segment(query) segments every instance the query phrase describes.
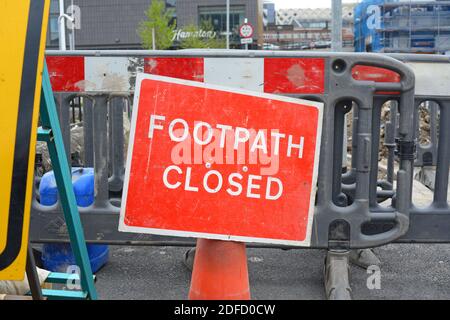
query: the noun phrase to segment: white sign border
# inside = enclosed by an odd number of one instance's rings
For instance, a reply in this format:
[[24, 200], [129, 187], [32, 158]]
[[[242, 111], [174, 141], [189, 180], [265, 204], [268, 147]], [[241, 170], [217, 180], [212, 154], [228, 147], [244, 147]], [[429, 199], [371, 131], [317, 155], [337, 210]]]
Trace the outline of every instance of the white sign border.
[[[123, 190], [118, 230], [121, 232], [127, 232], [168, 236], [188, 237], [252, 243], [258, 243], [277, 244], [291, 246], [309, 247], [311, 242], [312, 227], [315, 207], [315, 197], [317, 189], [317, 180], [319, 164], [324, 104], [320, 102], [312, 101], [284, 96], [221, 86], [186, 80], [143, 73], [138, 73], [136, 79], [135, 93], [133, 102], [132, 119], [130, 126], [129, 146], [128, 148]], [[131, 162], [135, 138], [135, 129], [137, 120], [138, 108], [138, 103], [140, 95], [141, 84], [143, 80], [152, 80], [178, 84], [196, 87], [212, 89], [258, 97], [280, 101], [316, 107], [319, 111], [317, 135], [313, 171], [313, 175], [308, 216], [307, 229], [305, 240], [301, 241], [251, 237], [187, 231], [151, 228], [131, 226], [126, 225], [124, 221], [126, 212], [125, 212], [131, 166]]]

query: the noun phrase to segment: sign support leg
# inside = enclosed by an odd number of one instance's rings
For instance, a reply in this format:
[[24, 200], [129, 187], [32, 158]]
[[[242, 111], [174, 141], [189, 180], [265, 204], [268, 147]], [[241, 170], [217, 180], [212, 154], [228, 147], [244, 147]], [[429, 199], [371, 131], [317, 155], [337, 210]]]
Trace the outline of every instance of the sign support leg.
[[44, 64], [42, 80], [42, 89], [40, 111], [40, 117], [42, 126], [38, 132], [38, 139], [47, 142], [49, 152], [54, 172], [60, 199], [69, 235], [71, 245], [75, 258], [77, 264], [80, 269], [80, 275], [81, 287], [89, 299], [93, 300], [97, 299], [97, 293], [94, 284], [93, 276], [88, 254], [80, 217], [77, 206], [72, 184], [70, 169], [63, 142], [61, 130], [59, 122], [48, 72], [46, 64]]
[[26, 270], [26, 274], [28, 281], [31, 293], [33, 300], [44, 300], [37, 271], [36, 268], [35, 260], [33, 254], [33, 250], [30, 244], [28, 244], [27, 255]]

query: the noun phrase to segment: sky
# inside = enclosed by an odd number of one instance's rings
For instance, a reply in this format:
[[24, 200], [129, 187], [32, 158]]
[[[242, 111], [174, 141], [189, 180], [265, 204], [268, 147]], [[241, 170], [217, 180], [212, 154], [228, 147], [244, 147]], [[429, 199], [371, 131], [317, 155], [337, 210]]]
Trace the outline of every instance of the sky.
[[[331, 0], [271, 0], [276, 3], [275, 4], [275, 8], [277, 9], [290, 8], [322, 8], [331, 7]], [[342, 2], [344, 3], [353, 2], [358, 2], [355, 0], [343, 0]]]

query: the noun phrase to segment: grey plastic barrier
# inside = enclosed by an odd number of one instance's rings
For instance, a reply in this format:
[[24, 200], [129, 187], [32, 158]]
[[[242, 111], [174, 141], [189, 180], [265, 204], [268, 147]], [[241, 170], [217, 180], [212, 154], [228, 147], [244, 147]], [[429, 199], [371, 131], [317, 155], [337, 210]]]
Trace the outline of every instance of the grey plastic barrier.
[[418, 141], [417, 148], [417, 157], [415, 161], [415, 166], [419, 167], [428, 166], [436, 166], [438, 152], [437, 148], [438, 142], [438, 132], [440, 107], [436, 100], [444, 99], [450, 96], [450, 80], [447, 75], [450, 71], [450, 56], [426, 54], [416, 55], [418, 54], [388, 54], [391, 56], [411, 66], [417, 75], [418, 82], [416, 88], [416, 112], [415, 116], [416, 134], [415, 138], [419, 140], [421, 128], [419, 126], [419, 115], [420, 109], [425, 110], [429, 117], [430, 133], [422, 133], [429, 141], [425, 143]]
[[413, 202], [410, 217], [410, 227], [407, 233], [398, 240], [402, 242], [450, 242], [450, 213], [449, 184], [450, 150], [450, 56], [428, 55], [395, 55], [394, 57], [412, 66], [418, 80], [415, 91], [415, 104], [416, 108], [415, 119], [416, 128], [414, 137], [419, 140], [419, 107], [424, 105], [429, 107], [430, 125], [430, 142], [426, 145], [418, 144], [417, 149], [418, 158], [416, 160], [416, 165], [435, 172], [435, 179], [433, 189], [434, 193], [432, 202], [427, 207], [419, 207]]
[[[446, 243], [450, 241], [450, 200], [448, 196], [449, 190], [450, 140], [450, 120], [449, 116], [450, 90], [450, 80], [448, 76], [450, 69], [450, 57], [431, 55], [412, 55], [392, 54], [393, 57], [413, 67], [416, 75], [414, 125], [414, 140], [418, 142], [415, 146], [415, 166], [427, 170], [433, 174], [434, 182], [432, 189], [434, 193], [432, 202], [424, 207], [412, 202], [408, 233], [395, 241], [404, 243], [412, 242], [433, 243], [442, 242]], [[395, 137], [398, 133], [397, 120], [397, 100], [395, 96], [378, 96], [374, 112], [378, 112], [383, 104], [390, 100], [391, 104], [390, 116], [385, 127], [386, 131], [384, 145], [388, 147], [387, 166], [387, 179], [371, 184], [371, 205], [380, 207], [378, 203], [388, 199], [396, 200], [396, 193], [393, 189], [393, 176], [396, 159], [393, 149]], [[420, 135], [419, 130], [421, 108], [428, 109], [430, 132], [428, 136], [429, 142], [425, 144], [419, 143]], [[392, 228], [392, 224], [386, 221], [380, 222], [365, 226], [368, 233], [377, 233]], [[374, 140], [372, 152], [378, 152], [378, 142]], [[378, 116], [374, 118], [373, 128], [379, 128]], [[376, 181], [376, 170], [372, 170], [372, 181]], [[374, 130], [374, 137], [378, 136], [379, 130]], [[347, 174], [345, 182], [352, 181]], [[377, 167], [375, 160], [372, 164], [372, 168]]]
[[[62, 54], [69, 56], [101, 56], [119, 58], [127, 57], [131, 60], [138, 61], [145, 57], [220, 57], [233, 59], [274, 57], [287, 58], [323, 58], [325, 62], [325, 94], [292, 95], [298, 97], [325, 102], [318, 185], [311, 247], [337, 249], [373, 247], [392, 242], [404, 235], [410, 226], [409, 215], [411, 204], [412, 181], [414, 158], [414, 73], [408, 66], [396, 59], [376, 54], [359, 54], [250, 51], [193, 50], [187, 51], [69, 51]], [[93, 243], [161, 245], [188, 245], [193, 243], [191, 239], [123, 233], [117, 231], [121, 189], [124, 168], [123, 147], [123, 108], [129, 110], [132, 92], [132, 87], [129, 92], [62, 92], [56, 93], [66, 147], [70, 139], [70, 101], [77, 96], [83, 99], [84, 160], [87, 167], [93, 164], [95, 171], [95, 201], [92, 206], [80, 209], [87, 240]], [[373, 173], [378, 165], [378, 149], [375, 153], [373, 147], [379, 138], [380, 100], [377, 95], [378, 91], [394, 91], [399, 93], [394, 97], [398, 104], [397, 142], [390, 141], [391, 149], [397, 148], [399, 152], [399, 169], [391, 173], [391, 177], [396, 173], [397, 179], [396, 189], [391, 185], [391, 193], [395, 200], [388, 208], [377, 206], [378, 193], [375, 187], [377, 180]], [[63, 241], [67, 239], [59, 204], [49, 207], [41, 206], [36, 197], [32, 209], [31, 239], [35, 242]], [[352, 68], [357, 65], [377, 67], [393, 71], [400, 76], [400, 82], [356, 81], [352, 75]], [[355, 109], [352, 161], [353, 165], [348, 175], [342, 175], [344, 117], [351, 109]], [[388, 223], [389, 227], [383, 231], [376, 228], [378, 222]], [[48, 52], [47, 55], [60, 55], [62, 52]], [[373, 224], [378, 232], [370, 231]]]

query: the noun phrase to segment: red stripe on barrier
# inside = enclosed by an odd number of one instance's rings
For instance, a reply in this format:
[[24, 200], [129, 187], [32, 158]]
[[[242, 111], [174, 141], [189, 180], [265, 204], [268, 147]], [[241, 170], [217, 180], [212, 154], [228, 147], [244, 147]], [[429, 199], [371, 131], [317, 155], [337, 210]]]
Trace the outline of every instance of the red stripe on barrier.
[[352, 77], [356, 80], [366, 81], [383, 82], [400, 82], [401, 79], [399, 74], [393, 71], [387, 69], [371, 66], [357, 65], [352, 68]]
[[165, 76], [187, 80], [191, 80], [200, 82], [204, 82], [204, 67], [203, 58], [191, 57], [186, 58], [156, 57], [149, 57], [144, 59], [144, 72], [151, 74]]
[[84, 57], [72, 56], [47, 56], [46, 59], [53, 91], [74, 92], [84, 91], [85, 83]]
[[[385, 82], [400, 82], [401, 78], [399, 74], [391, 70], [383, 68], [371, 66], [357, 65], [352, 68], [352, 77], [356, 80], [364, 81]], [[377, 94], [388, 95], [396, 95], [400, 93], [398, 92], [378, 91]]]
[[267, 93], [281, 93], [304, 94], [323, 94], [325, 90], [325, 59], [321, 58], [264, 58], [264, 91]]

